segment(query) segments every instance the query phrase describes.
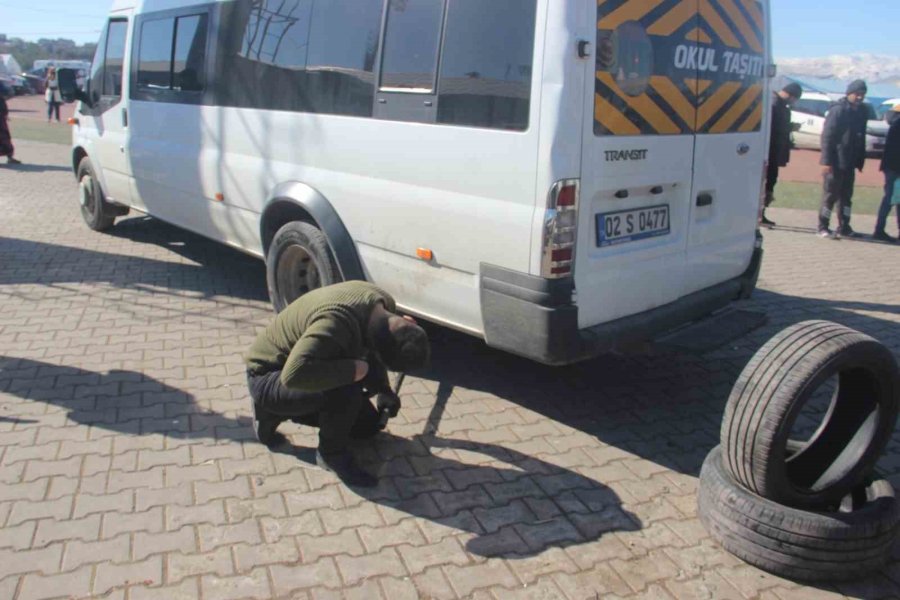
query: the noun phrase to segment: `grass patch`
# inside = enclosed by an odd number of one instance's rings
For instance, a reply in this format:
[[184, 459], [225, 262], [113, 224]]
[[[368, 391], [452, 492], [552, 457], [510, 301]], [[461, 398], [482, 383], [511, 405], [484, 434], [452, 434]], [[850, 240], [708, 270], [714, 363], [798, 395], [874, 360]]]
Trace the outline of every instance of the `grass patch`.
[[66, 145], [70, 145], [72, 140], [72, 135], [71, 126], [65, 124], [53, 123], [48, 123], [43, 121], [27, 119], [10, 119], [9, 124], [13, 139], [14, 145], [17, 140], [25, 140]]
[[[822, 184], [794, 182], [778, 182], [775, 189], [775, 202], [771, 207], [776, 208], [788, 208], [805, 210], [818, 211], [821, 205], [822, 195]], [[857, 185], [854, 190], [853, 199], [853, 212], [857, 214], [877, 214], [883, 194], [883, 189], [874, 187], [862, 186]]]

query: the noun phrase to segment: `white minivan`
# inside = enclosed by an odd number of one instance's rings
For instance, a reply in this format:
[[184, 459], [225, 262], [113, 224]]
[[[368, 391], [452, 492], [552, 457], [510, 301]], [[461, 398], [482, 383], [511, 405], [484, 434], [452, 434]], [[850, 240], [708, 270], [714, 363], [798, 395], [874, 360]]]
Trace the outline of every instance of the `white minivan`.
[[755, 0], [256, 0], [114, 0], [76, 116], [71, 163], [78, 178], [82, 213], [89, 227], [101, 231], [130, 210], [151, 215], [265, 259], [270, 296], [277, 311], [310, 289], [349, 278], [373, 281], [392, 294], [402, 310], [483, 338], [488, 344], [549, 364], [565, 364], [648, 340], [717, 312], [755, 289], [762, 253], [757, 223], [767, 151], [769, 82], [768, 2]]

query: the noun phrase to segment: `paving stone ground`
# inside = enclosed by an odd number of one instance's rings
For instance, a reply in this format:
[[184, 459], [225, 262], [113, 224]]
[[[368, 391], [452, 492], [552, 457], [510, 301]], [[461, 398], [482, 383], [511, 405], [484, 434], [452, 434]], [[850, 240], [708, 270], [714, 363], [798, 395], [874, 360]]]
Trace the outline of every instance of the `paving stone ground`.
[[[66, 147], [19, 142], [23, 168], [0, 170], [0, 598], [228, 599], [235, 598], [520, 598], [581, 600], [591, 598], [715, 599], [894, 598], [900, 596], [900, 560], [863, 582], [810, 588], [763, 573], [726, 554], [711, 541], [696, 517], [697, 474], [704, 456], [716, 443], [724, 404], [735, 378], [756, 349], [781, 328], [805, 319], [830, 319], [867, 332], [900, 352], [900, 248], [867, 241], [828, 241], [815, 237], [813, 213], [770, 209], [781, 227], [765, 233], [766, 254], [759, 290], [744, 307], [768, 312], [769, 324], [734, 344], [705, 356], [604, 357], [581, 365], [553, 370], [495, 351], [466, 336], [433, 326], [434, 364], [427, 376], [407, 379], [402, 396], [405, 408], [380, 439], [361, 448], [382, 476], [382, 486], [361, 496], [311, 465], [314, 433], [299, 426], [285, 426], [292, 446], [273, 452], [252, 441], [241, 353], [271, 317], [261, 262], [147, 217], [128, 216], [107, 234], [92, 233], [81, 222]], [[900, 438], [895, 437], [879, 468], [900, 485]], [[873, 219], [860, 216], [856, 228], [870, 232]]]

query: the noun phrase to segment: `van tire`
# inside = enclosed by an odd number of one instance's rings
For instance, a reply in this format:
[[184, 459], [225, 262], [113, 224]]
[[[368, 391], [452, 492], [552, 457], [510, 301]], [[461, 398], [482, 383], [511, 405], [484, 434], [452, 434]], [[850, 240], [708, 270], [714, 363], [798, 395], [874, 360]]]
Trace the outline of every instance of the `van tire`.
[[267, 283], [270, 299], [277, 314], [302, 295], [314, 289], [341, 282], [343, 278], [331, 251], [326, 237], [319, 228], [306, 222], [294, 221], [283, 225], [276, 233], [268, 250], [266, 260]]
[[115, 218], [115, 212], [109, 204], [104, 199], [103, 191], [97, 179], [91, 162], [88, 157], [84, 157], [79, 163], [77, 171], [77, 180], [79, 184], [79, 200], [82, 217], [89, 228], [95, 231], [105, 231], [113, 225]]
[[[892, 353], [878, 341], [858, 331], [827, 321], [805, 321], [785, 329], [768, 341], [753, 357], [740, 375], [727, 402], [721, 430], [722, 455], [725, 467], [738, 483], [754, 493], [778, 503], [801, 508], [826, 510], [835, 507], [847, 493], [869, 475], [889, 440], [897, 419], [900, 390], [897, 365]], [[789, 440], [793, 426], [805, 403], [820, 386], [833, 376], [839, 377], [839, 386], [822, 423], [810, 439], [800, 444]]]
[[712, 538], [728, 551], [748, 563], [774, 574], [794, 580], [819, 581], [854, 579], [883, 567], [891, 554], [900, 522], [900, 508], [892, 485], [883, 478], [860, 485], [842, 501], [840, 512], [813, 512], [782, 506], [747, 491], [733, 479], [724, 467], [720, 447], [716, 447], [708, 455], [701, 470], [698, 494], [698, 516]]

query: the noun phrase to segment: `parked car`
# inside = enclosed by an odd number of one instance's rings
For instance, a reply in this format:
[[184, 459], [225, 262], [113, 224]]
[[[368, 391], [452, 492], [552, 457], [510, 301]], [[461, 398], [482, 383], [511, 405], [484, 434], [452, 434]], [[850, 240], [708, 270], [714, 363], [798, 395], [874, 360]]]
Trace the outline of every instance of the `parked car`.
[[[804, 92], [803, 97], [795, 103], [792, 112], [792, 121], [795, 125], [793, 139], [795, 147], [813, 149], [817, 150], [821, 149], [821, 137], [828, 111], [835, 103], [828, 95], [814, 92]], [[880, 118], [871, 104], [864, 103], [865, 109], [869, 112], [866, 139], [866, 153], [875, 156], [883, 152], [888, 128], [885, 122]]]
[[24, 74], [23, 77], [28, 85], [30, 89], [32, 94], [44, 94], [44, 81], [42, 78], [32, 75], [28, 74]]

